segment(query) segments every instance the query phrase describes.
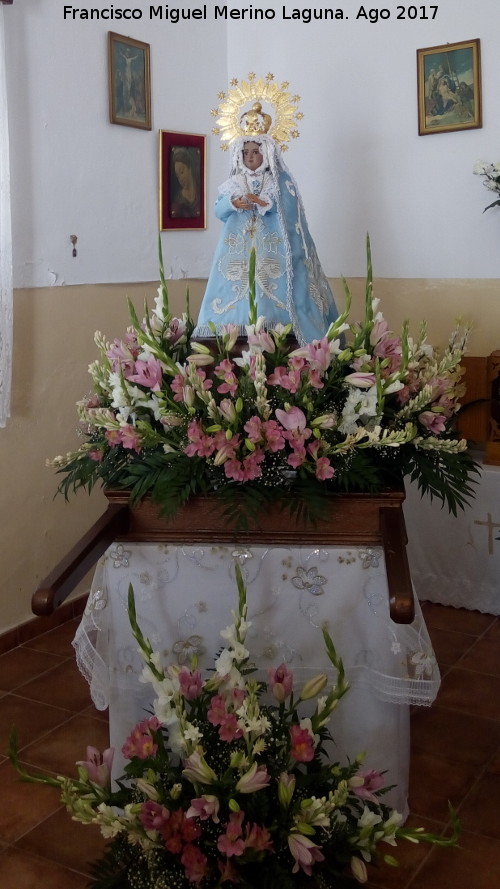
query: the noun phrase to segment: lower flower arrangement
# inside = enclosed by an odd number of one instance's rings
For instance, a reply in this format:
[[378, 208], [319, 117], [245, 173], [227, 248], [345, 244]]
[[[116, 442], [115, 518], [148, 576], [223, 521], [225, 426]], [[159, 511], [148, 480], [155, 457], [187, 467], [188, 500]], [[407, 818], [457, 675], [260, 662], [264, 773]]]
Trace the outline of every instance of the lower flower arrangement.
[[363, 768], [363, 756], [356, 753], [346, 766], [327, 758], [326, 745], [332, 740], [328, 727], [331, 716], [348, 690], [343, 664], [325, 626], [322, 630], [328, 669], [334, 668], [334, 682], [321, 672], [296, 689], [293, 673], [285, 663], [268, 671], [267, 682], [257, 680], [246, 640], [250, 622], [247, 617], [246, 591], [239, 565], [235, 563], [239, 605], [229, 625], [221, 631], [222, 645], [207, 676], [202, 676], [195, 657], [189, 665], [164, 664], [137, 623], [133, 587], [129, 587], [128, 612], [131, 628], [144, 662], [141, 680], [153, 686], [153, 710], [131, 730], [121, 749], [127, 763], [122, 778], [111, 784], [112, 750], [87, 749], [87, 759], [78, 763], [78, 778], [29, 775], [18, 760], [15, 733], [11, 734], [10, 757], [22, 780], [56, 786], [72, 818], [84, 824], [97, 824], [109, 843], [106, 855], [95, 864], [89, 889], [185, 889], [194, 885], [206, 889], [233, 885], [248, 889], [342, 889], [367, 880], [367, 863], [381, 861], [398, 866], [390, 850], [403, 840], [457, 846], [459, 823], [450, 809], [452, 832], [446, 837], [403, 826], [403, 816], [383, 802], [387, 789], [383, 772]]

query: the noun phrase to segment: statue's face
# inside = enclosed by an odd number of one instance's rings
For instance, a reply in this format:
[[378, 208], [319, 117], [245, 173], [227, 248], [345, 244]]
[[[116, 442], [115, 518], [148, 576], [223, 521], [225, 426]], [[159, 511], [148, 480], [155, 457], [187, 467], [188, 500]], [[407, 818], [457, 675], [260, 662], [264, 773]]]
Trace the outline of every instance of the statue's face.
[[246, 167], [253, 171], [257, 170], [261, 165], [263, 161], [263, 156], [261, 152], [261, 148], [259, 144], [252, 141], [244, 143], [242, 154], [243, 154], [243, 162]]

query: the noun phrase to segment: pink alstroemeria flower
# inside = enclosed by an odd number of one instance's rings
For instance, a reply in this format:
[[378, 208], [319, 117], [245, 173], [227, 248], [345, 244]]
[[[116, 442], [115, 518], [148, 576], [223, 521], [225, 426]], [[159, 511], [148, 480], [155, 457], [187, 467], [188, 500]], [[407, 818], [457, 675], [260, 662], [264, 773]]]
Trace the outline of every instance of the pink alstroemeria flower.
[[134, 757], [145, 759], [156, 754], [157, 750], [157, 745], [153, 740], [152, 732], [159, 729], [160, 723], [157, 717], [153, 716], [139, 722], [134, 728], [125, 741], [122, 748], [122, 753], [125, 758], [130, 759]]
[[139, 454], [141, 450], [140, 441], [140, 437], [134, 427], [129, 424], [126, 424], [120, 428], [120, 436], [122, 447], [129, 449], [134, 450]]
[[89, 745], [86, 749], [87, 761], [79, 761], [75, 764], [85, 770], [90, 781], [99, 786], [105, 788], [109, 788], [111, 781], [111, 771], [114, 754], [114, 748], [108, 748], [101, 753], [97, 748]]
[[295, 861], [292, 871], [292, 873], [296, 873], [301, 869], [310, 877], [312, 874], [312, 868], [315, 862], [325, 860], [321, 848], [308, 837], [297, 833], [293, 833], [288, 836], [288, 843], [289, 849]]
[[198, 884], [203, 880], [207, 873], [208, 869], [208, 858], [198, 847], [192, 844], [186, 844], [181, 855], [181, 862], [184, 867], [186, 876], [190, 883]]
[[233, 398], [238, 388], [238, 381], [233, 370], [234, 365], [230, 359], [223, 359], [215, 368], [215, 374], [224, 381], [217, 387], [217, 391], [222, 394], [228, 393]]
[[245, 843], [242, 837], [242, 824], [244, 817], [244, 813], [241, 809], [238, 813], [231, 813], [226, 829], [226, 832], [218, 837], [217, 843], [217, 847], [219, 851], [228, 857], [235, 856], [241, 856], [245, 848]]
[[290, 728], [290, 734], [291, 744], [290, 755], [298, 762], [308, 762], [313, 760], [314, 756], [314, 741], [309, 731], [297, 724], [293, 724]]
[[192, 671], [185, 666], [181, 666], [178, 677], [181, 692], [186, 700], [193, 700], [200, 696], [203, 685], [203, 681], [201, 673], [199, 669]]
[[270, 833], [267, 828], [251, 823], [246, 826], [245, 833], [245, 847], [251, 849], [257, 852], [272, 851], [273, 845]]

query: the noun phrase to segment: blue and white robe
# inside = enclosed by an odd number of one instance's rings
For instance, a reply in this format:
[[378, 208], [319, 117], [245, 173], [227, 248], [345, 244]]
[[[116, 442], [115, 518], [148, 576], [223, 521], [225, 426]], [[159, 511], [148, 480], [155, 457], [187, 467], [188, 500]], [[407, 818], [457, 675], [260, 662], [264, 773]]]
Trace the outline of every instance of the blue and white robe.
[[[279, 150], [269, 136], [251, 137], [243, 140], [260, 142], [265, 161], [255, 173], [245, 168], [240, 160], [243, 139], [236, 149], [234, 174], [221, 186], [215, 208], [216, 216], [223, 222], [224, 228], [216, 249], [194, 336], [200, 338], [214, 336], [208, 324], [212, 321], [218, 331], [225, 324], [236, 324], [243, 334], [249, 311], [249, 259], [252, 246], [256, 251], [256, 286], [257, 316], [264, 316], [266, 328], [291, 323], [297, 340], [302, 344], [321, 338], [338, 315], [333, 295], [320, 263], [307, 224], [297, 185], [278, 154]], [[252, 209], [237, 209], [232, 202], [233, 198], [241, 197], [251, 190], [267, 203], [265, 207], [254, 204]]]

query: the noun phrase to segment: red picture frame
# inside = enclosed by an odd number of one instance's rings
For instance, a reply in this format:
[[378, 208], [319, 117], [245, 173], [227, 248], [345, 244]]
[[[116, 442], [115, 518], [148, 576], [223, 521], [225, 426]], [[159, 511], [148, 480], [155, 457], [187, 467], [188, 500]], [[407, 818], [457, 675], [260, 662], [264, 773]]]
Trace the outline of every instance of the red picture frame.
[[160, 130], [159, 135], [159, 225], [160, 231], [177, 230], [202, 230], [206, 228], [206, 136], [197, 134], [183, 133]]

